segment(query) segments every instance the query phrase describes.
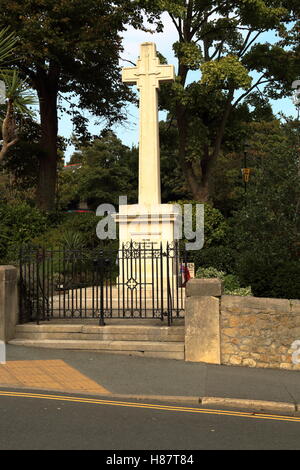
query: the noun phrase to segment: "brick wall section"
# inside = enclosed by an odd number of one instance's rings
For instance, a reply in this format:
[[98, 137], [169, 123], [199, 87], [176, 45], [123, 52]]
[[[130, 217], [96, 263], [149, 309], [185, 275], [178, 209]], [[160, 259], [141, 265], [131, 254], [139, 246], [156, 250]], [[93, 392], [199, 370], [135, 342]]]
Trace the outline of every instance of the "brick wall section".
[[294, 370], [300, 370], [300, 365], [293, 364], [292, 355], [295, 350], [290, 347], [295, 340], [300, 340], [300, 300], [270, 299], [264, 298], [229, 296], [221, 296], [221, 303], [220, 327], [221, 335], [221, 364], [236, 365], [255, 367], [289, 369]]

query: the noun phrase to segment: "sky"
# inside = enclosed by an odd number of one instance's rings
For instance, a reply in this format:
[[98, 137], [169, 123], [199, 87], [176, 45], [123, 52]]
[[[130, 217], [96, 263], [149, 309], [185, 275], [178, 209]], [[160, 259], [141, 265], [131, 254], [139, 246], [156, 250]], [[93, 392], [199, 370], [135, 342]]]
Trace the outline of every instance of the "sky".
[[[135, 63], [139, 55], [140, 44], [144, 42], [155, 42], [158, 51], [167, 59], [168, 63], [176, 65], [177, 61], [173, 53], [172, 45], [177, 39], [177, 32], [172, 22], [167, 13], [165, 13], [161, 16], [164, 23], [164, 31], [161, 33], [148, 33], [129, 27], [123, 34], [123, 45], [124, 51], [121, 55], [121, 59], [120, 64], [125, 67], [130, 67], [131, 63], [125, 62], [128, 60]], [[136, 106], [128, 105], [126, 109], [127, 117], [127, 121], [122, 124], [116, 125], [112, 128], [126, 146], [138, 145], [138, 110]], [[296, 110], [291, 98], [271, 102], [275, 114], [282, 112], [289, 116], [296, 116]], [[70, 118], [65, 114], [59, 118], [59, 134], [68, 138], [72, 135], [73, 128]], [[102, 129], [100, 125], [94, 125], [96, 118], [85, 111], [85, 116], [90, 120], [89, 131], [93, 134], [98, 135]], [[272, 32], [262, 36], [261, 41], [273, 42], [275, 37]], [[65, 161], [68, 162], [74, 150], [74, 146], [68, 146]], [[200, 79], [200, 71], [198, 72], [192, 72], [190, 76], [190, 81]], [[165, 113], [160, 112], [160, 119], [165, 119]]]

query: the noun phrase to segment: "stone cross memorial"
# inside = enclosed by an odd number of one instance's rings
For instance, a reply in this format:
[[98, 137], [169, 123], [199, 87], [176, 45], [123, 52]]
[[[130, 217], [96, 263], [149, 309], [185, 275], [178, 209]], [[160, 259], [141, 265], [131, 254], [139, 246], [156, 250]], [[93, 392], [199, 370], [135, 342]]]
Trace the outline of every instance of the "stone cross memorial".
[[136, 67], [123, 68], [122, 79], [124, 83], [137, 86], [140, 94], [139, 108], [140, 112], [139, 123], [139, 187], [138, 204], [120, 206], [119, 214], [115, 214], [115, 220], [120, 224], [119, 238], [121, 247], [123, 243], [132, 241], [140, 243], [152, 243], [156, 245], [170, 243], [175, 240], [175, 224], [178, 218], [176, 207], [169, 204], [161, 204], [160, 152], [159, 140], [158, 95], [160, 83], [171, 82], [175, 80], [175, 71], [173, 65], [162, 65], [157, 56], [155, 43], [141, 43], [141, 50]]
[[175, 71], [173, 65], [161, 65], [156, 53], [156, 47], [154, 43], [145, 43], [141, 45], [141, 54], [136, 67], [132, 68], [123, 68], [122, 81], [131, 85], [136, 85], [140, 93], [140, 125], [139, 148], [139, 204], [161, 204], [160, 179], [160, 158], [159, 135], [158, 104], [158, 91], [161, 83], [170, 82], [175, 81]]

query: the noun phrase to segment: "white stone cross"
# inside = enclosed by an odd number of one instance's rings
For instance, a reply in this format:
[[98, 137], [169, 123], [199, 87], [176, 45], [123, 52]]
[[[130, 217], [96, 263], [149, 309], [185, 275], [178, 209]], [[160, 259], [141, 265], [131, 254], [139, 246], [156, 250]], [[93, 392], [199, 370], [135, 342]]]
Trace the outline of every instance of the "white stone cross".
[[146, 205], [152, 205], [161, 204], [160, 169], [159, 126], [158, 115], [158, 92], [160, 83], [167, 82], [175, 80], [175, 70], [173, 65], [161, 65], [157, 56], [155, 43], [141, 43], [141, 52], [136, 67], [124, 68], [122, 72], [122, 81], [131, 85], [136, 85], [140, 92], [140, 126], [139, 149], [139, 204]]

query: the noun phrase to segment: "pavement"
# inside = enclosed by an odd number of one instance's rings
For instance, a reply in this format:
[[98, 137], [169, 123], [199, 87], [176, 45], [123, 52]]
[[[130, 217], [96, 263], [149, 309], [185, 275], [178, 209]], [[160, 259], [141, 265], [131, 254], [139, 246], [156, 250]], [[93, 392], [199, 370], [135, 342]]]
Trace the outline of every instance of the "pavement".
[[65, 393], [78, 393], [88, 395], [163, 401], [190, 404], [201, 404], [207, 406], [219, 406], [258, 411], [300, 415], [300, 372], [270, 369], [258, 369], [233, 366], [212, 365], [164, 359], [108, 354], [86, 351], [75, 351], [34, 348], [6, 345], [7, 363], [0, 365], [0, 388], [11, 388], [37, 390], [58, 391]]

